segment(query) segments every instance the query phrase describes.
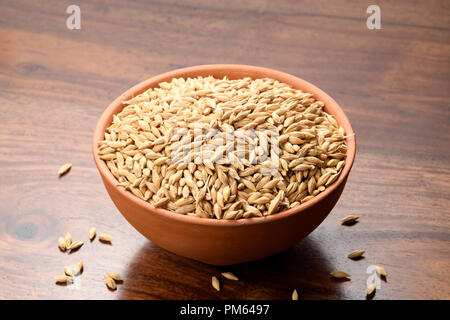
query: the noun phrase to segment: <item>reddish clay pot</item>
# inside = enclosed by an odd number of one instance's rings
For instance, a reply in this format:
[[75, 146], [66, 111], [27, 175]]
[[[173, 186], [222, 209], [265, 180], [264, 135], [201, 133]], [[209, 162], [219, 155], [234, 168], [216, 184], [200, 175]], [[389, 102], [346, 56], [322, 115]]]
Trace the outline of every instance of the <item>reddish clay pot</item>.
[[219, 78], [226, 76], [231, 79], [247, 77], [258, 78], [269, 77], [288, 84], [298, 89], [314, 94], [315, 98], [324, 102], [326, 112], [332, 114], [348, 135], [352, 135], [353, 130], [347, 117], [335, 101], [319, 88], [297, 77], [278, 71], [259, 67], [240, 65], [204, 65], [175, 70], [154, 77], [142, 82], [123, 93], [105, 110], [97, 124], [93, 138], [93, 154], [96, 165], [109, 195], [124, 217], [143, 235], [161, 247], [179, 255], [214, 265], [230, 265], [263, 258], [287, 249], [308, 235], [324, 220], [335, 205], [343, 190], [355, 157], [356, 147], [355, 136], [347, 137], [348, 150], [345, 166], [337, 181], [313, 199], [296, 207], [270, 216], [241, 219], [236, 221], [205, 219], [178, 214], [162, 209], [158, 209], [121, 188], [116, 186], [117, 182], [105, 164], [98, 156], [97, 142], [103, 139], [103, 133], [112, 121], [112, 117], [123, 108], [122, 102], [131, 98], [151, 87], [155, 87], [159, 82], [168, 81], [175, 77], [192, 77], [212, 75]]

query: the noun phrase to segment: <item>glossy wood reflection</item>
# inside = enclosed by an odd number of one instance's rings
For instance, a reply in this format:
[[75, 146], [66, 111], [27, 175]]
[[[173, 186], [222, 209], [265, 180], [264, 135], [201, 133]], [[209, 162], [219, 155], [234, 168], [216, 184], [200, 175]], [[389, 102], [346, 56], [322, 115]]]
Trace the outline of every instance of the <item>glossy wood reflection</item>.
[[[175, 1], [78, 1], [82, 16], [81, 30], [67, 30], [66, 25], [66, 3], [59, 1], [15, 1], [0, 2], [0, 299], [290, 299], [293, 288], [298, 290], [300, 299], [365, 299], [365, 288], [371, 265], [384, 265], [388, 272], [387, 282], [383, 280], [373, 299], [450, 299], [450, 86], [449, 1], [410, 2], [406, 1], [381, 2], [382, 30], [368, 30], [365, 23], [367, 3], [363, 1]], [[137, 233], [122, 217], [106, 194], [90, 154], [91, 136], [98, 117], [114, 98], [136, 83], [162, 72], [185, 66], [212, 63], [233, 63], [265, 66], [294, 74], [315, 84], [336, 99], [348, 115], [357, 135], [358, 149], [355, 164], [338, 205], [320, 227], [293, 248], [270, 258], [227, 268], [210, 266], [173, 255], [159, 248]], [[71, 286], [55, 286], [53, 276], [63, 274], [63, 266], [74, 266], [80, 260], [84, 261], [84, 272]], [[67, 232], [85, 243], [81, 249], [71, 254], [59, 252], [56, 240]], [[119, 272], [125, 279], [115, 292], [109, 291], [103, 282], [103, 274], [109, 271]], [[101, 233], [112, 234], [112, 245], [89, 240], [89, 229], [94, 226]], [[361, 215], [360, 222], [352, 226], [340, 226], [340, 219], [349, 214]], [[338, 269], [351, 274], [351, 281], [334, 281], [328, 273]], [[347, 254], [356, 249], [366, 249], [365, 258], [355, 261], [348, 259]], [[73, 164], [71, 171], [59, 180], [57, 169], [67, 161]], [[212, 275], [219, 276], [223, 290], [217, 292], [210, 285]], [[231, 271], [239, 277], [237, 283], [220, 277], [222, 271]]]

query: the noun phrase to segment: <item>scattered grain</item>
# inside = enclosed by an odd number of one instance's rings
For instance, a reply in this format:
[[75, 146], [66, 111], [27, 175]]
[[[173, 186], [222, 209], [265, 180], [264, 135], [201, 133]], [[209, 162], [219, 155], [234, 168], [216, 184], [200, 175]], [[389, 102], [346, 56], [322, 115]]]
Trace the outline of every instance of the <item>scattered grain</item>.
[[68, 276], [72, 277], [73, 276], [73, 272], [71, 268], [67, 266], [65, 266], [64, 269], [64, 273]]
[[70, 233], [68, 233], [66, 234], [64, 239], [65, 239], [66, 248], [69, 248], [72, 242], [72, 238]]
[[75, 275], [79, 275], [83, 271], [84, 265], [83, 266], [83, 261], [80, 260], [75, 267], [74, 270], [73, 274]]
[[359, 216], [353, 215], [349, 215], [347, 216], [341, 220], [341, 222], [343, 225], [347, 225], [354, 224], [359, 218]]
[[78, 249], [85, 243], [81, 241], [76, 241], [72, 243], [71, 244], [68, 248], [68, 250], [73, 251]]
[[69, 172], [72, 166], [72, 164], [71, 163], [67, 163], [63, 165], [59, 168], [58, 172], [58, 176], [61, 177]]
[[381, 266], [376, 266], [376, 269], [379, 275], [380, 274], [382, 276], [387, 277], [387, 272], [385, 268]]
[[231, 280], [238, 281], [238, 279], [233, 273], [229, 272], [223, 272], [225, 273], [221, 273], [223, 277], [225, 277], [227, 279]]
[[95, 238], [96, 234], [96, 229], [97, 228], [93, 227], [89, 230], [89, 238], [91, 241]]
[[99, 234], [99, 236], [98, 236], [100, 241], [102, 242], [111, 243], [112, 241], [112, 237], [110, 235], [106, 234], [102, 233], [104, 234]]
[[58, 246], [61, 251], [64, 252], [66, 251], [66, 243], [64, 238], [63, 237], [59, 237], [61, 238], [58, 238]]
[[362, 257], [362, 256], [365, 252], [365, 250], [356, 250], [348, 254], [348, 258], [352, 259], [356, 259]]
[[377, 283], [373, 282], [366, 288], [366, 295], [369, 296], [370, 296], [375, 293], [376, 289], [376, 284]]
[[115, 272], [108, 272], [107, 275], [113, 279], [117, 282], [117, 281], [121, 281], [122, 282], [123, 280], [119, 274]]
[[116, 290], [117, 287], [116, 284], [115, 280], [112, 278], [107, 274], [105, 274], [104, 277], [105, 282], [107, 287], [112, 290]]
[[337, 271], [331, 272], [330, 275], [335, 278], [339, 279], [346, 278], [350, 278], [350, 275], [345, 272], [338, 270]]
[[217, 290], [218, 291], [220, 291], [220, 283], [218, 279], [216, 278], [218, 277], [213, 276], [211, 281], [213, 288]]
[[65, 275], [58, 275], [60, 276], [56, 276], [55, 279], [56, 283], [66, 283], [72, 280], [72, 277]]

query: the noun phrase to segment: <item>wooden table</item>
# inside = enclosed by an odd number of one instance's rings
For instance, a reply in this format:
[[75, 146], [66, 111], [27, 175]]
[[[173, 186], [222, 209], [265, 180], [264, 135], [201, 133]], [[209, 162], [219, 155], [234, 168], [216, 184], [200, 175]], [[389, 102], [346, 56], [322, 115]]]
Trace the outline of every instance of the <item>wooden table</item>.
[[[450, 3], [446, 1], [377, 1], [381, 9], [381, 31], [366, 28], [367, 1], [151, 1], [75, 1], [81, 7], [81, 30], [66, 29], [68, 1], [25, 1], [11, 0], [0, 3], [0, 299], [288, 299], [296, 287], [301, 299], [364, 299], [368, 266], [385, 265], [389, 275], [373, 299], [450, 299], [450, 84]], [[274, 68], [302, 77], [322, 88], [338, 101], [348, 115], [356, 132], [358, 145], [356, 161], [342, 197], [329, 217], [306, 239], [287, 251], [263, 260], [225, 268], [210, 266], [174, 255], [157, 247], [134, 230], [118, 212], [105, 191], [91, 157], [91, 134], [101, 113], [114, 98], [136, 83], [154, 75], [179, 67], [214, 63], [250, 64]], [[73, 265], [82, 258], [86, 268], [73, 286], [56, 286], [53, 277], [63, 273], [64, 265]], [[85, 243], [81, 250], [70, 255], [59, 252], [56, 239], [66, 232]], [[223, 290], [217, 293], [210, 285], [211, 276], [230, 270], [240, 277], [239, 282], [223, 281]], [[116, 292], [107, 291], [102, 277], [105, 271], [116, 271], [126, 279]], [[88, 242], [88, 230], [92, 226], [113, 236], [113, 245]], [[328, 273], [338, 268], [352, 274], [351, 281], [341, 282], [332, 280]], [[340, 226], [340, 218], [350, 214], [361, 215], [360, 222], [350, 227]], [[352, 261], [346, 257], [349, 252], [359, 248], [367, 250], [364, 260]], [[59, 166], [67, 162], [74, 163], [71, 172], [60, 180], [56, 173]]]

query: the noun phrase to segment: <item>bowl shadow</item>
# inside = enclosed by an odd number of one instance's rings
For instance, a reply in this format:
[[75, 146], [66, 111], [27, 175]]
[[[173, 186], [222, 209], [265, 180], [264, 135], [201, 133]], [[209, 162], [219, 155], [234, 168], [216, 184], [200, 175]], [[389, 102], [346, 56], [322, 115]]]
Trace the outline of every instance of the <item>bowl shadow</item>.
[[[125, 280], [119, 292], [119, 299], [198, 299], [202, 300], [235, 299], [249, 300], [258, 299], [276, 300], [281, 299], [289, 300], [294, 289], [298, 290], [300, 299], [339, 299], [343, 297], [342, 283], [331, 278], [329, 273], [333, 268], [317, 242], [310, 237], [303, 240], [293, 247], [285, 251], [270, 257], [256, 261], [229, 266], [213, 266], [175, 255], [160, 248], [149, 241], [134, 256], [128, 266], [125, 276]], [[211, 283], [211, 276], [215, 276], [219, 279], [221, 286], [220, 293], [213, 289]], [[238, 277], [239, 281], [228, 280], [221, 276], [221, 272], [232, 272]]]

